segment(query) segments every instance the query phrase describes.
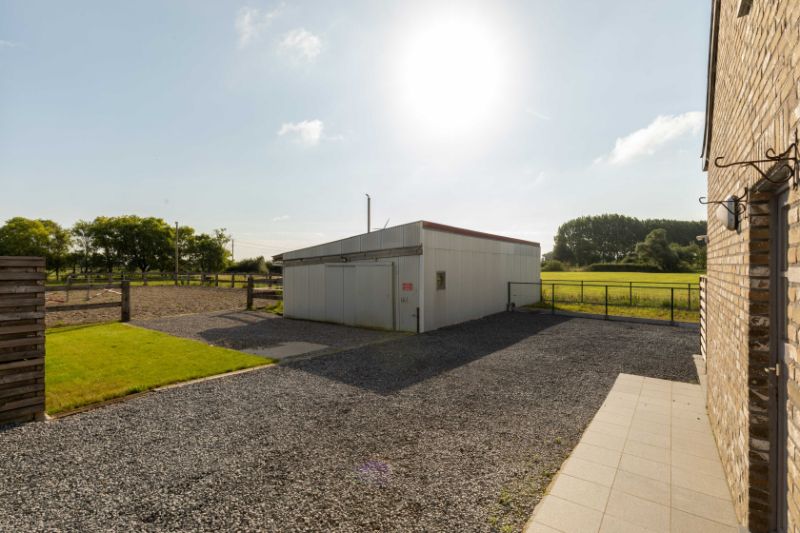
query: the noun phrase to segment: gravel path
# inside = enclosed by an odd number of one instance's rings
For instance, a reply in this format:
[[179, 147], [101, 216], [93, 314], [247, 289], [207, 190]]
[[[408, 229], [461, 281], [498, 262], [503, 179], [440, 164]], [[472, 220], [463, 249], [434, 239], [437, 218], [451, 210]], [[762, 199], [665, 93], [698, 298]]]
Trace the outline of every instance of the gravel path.
[[299, 320], [285, 319], [277, 315], [256, 311], [239, 311], [235, 312], [217, 312], [137, 321], [133, 321], [136, 325], [168, 333], [174, 335], [202, 341], [211, 344], [241, 350], [260, 348], [268, 348], [287, 343], [312, 343], [326, 347], [315, 351], [321, 353], [361, 346], [381, 341], [406, 337], [405, 333], [391, 332], [351, 327], [341, 325]]
[[[134, 286], [131, 290], [131, 315], [133, 320], [223, 310], [242, 309], [246, 308], [246, 290], [240, 289], [216, 288], [212, 287]], [[81, 311], [71, 311], [46, 314], [47, 327], [120, 320], [120, 308], [110, 308]], [[90, 303], [114, 302], [120, 300], [119, 294], [97, 290], [91, 292]], [[47, 294], [49, 308], [64, 304], [65, 292], [52, 292]], [[85, 291], [71, 291], [69, 304], [87, 303]]]
[[605, 397], [619, 372], [690, 381], [696, 380], [691, 354], [697, 350], [698, 338], [695, 330], [516, 313], [498, 315], [442, 330], [170, 390], [46, 424], [34, 424], [0, 431], [0, 530], [17, 532], [41, 530], [120, 531], [499, 531], [502, 525], [519, 530], [546, 486]]

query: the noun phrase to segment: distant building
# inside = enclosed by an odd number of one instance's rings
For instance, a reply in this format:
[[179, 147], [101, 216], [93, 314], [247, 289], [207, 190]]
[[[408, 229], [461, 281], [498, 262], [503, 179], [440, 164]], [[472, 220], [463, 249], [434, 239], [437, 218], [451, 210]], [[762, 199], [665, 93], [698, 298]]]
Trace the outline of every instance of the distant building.
[[798, 215], [799, 192], [793, 185], [797, 161], [776, 157], [782, 153], [795, 158], [800, 102], [800, 2], [793, 0], [713, 0], [705, 135], [703, 155], [708, 177], [708, 268], [705, 293], [706, 310], [702, 321], [709, 415], [739, 521], [753, 532], [800, 531], [800, 376], [797, 355], [800, 327], [800, 219]]
[[[411, 332], [422, 332], [504, 311], [508, 302], [508, 282], [540, 282], [540, 247], [538, 243], [457, 228], [425, 221], [418, 221], [282, 254], [274, 259], [282, 261], [284, 281], [284, 316], [289, 317]], [[514, 286], [516, 305], [538, 302], [539, 286]]]

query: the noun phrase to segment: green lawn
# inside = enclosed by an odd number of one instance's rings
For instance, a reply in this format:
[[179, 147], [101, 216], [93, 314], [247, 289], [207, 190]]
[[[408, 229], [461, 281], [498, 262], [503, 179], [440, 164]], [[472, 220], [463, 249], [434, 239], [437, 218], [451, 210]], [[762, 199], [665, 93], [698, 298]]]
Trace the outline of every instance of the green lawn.
[[555, 290], [555, 308], [561, 310], [601, 314], [605, 313], [606, 285], [608, 285], [607, 294], [609, 304], [608, 311], [609, 315], [642, 317], [669, 320], [671, 315], [670, 307], [673, 306], [672, 316], [676, 321], [699, 322], [699, 278], [701, 274], [695, 273], [586, 272], [542, 272], [542, 302], [538, 307], [551, 307]]
[[270, 359], [250, 355], [121, 323], [105, 324], [48, 329], [46, 333], [46, 409], [49, 414], [70, 410], [86, 405], [169, 384], [271, 363]]

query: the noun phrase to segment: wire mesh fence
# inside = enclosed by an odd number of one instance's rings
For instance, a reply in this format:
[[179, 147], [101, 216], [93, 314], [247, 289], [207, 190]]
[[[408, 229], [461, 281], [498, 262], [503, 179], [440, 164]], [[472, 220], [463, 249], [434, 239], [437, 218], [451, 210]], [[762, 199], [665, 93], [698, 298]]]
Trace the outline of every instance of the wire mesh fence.
[[664, 320], [672, 322], [699, 322], [700, 292], [700, 283], [636, 282], [571, 281], [510, 282], [508, 286], [508, 309], [528, 304], [519, 297], [523, 287], [538, 289], [539, 297], [533, 307], [550, 309], [553, 313], [560, 311], [600, 314], [607, 316], [628, 316]]

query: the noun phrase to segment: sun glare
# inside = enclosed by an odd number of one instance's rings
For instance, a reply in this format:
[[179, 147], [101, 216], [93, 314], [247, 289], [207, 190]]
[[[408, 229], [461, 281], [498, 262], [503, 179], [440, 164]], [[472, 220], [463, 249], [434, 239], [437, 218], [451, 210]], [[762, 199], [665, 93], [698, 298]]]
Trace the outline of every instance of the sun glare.
[[458, 140], [479, 132], [489, 126], [506, 98], [508, 53], [503, 49], [501, 36], [482, 19], [454, 14], [426, 21], [404, 36], [400, 54], [396, 85], [404, 119], [410, 122], [414, 132], [436, 140]]

